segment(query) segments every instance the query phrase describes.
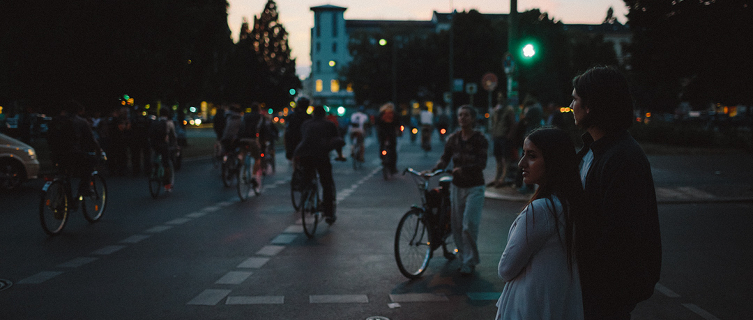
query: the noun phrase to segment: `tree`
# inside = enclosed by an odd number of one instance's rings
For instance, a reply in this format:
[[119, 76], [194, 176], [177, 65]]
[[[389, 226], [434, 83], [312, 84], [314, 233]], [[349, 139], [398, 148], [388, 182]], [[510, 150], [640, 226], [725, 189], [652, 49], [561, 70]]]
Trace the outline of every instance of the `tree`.
[[246, 48], [250, 47], [252, 55], [261, 65], [249, 63], [251, 67], [248, 71], [252, 72], [251, 76], [260, 81], [253, 81], [254, 85], [250, 92], [250, 96], [256, 101], [265, 104], [269, 107], [278, 110], [289, 105], [293, 98], [289, 93], [289, 89], [297, 89], [301, 88], [301, 83], [295, 72], [295, 59], [291, 57], [291, 53], [288, 43], [288, 33], [278, 19], [277, 6], [273, 0], [269, 0], [261, 14], [254, 17], [253, 29], [246, 33], [247, 36], [239, 41], [238, 48], [244, 48], [241, 52], [245, 52]]
[[[753, 42], [753, 7], [745, 0], [717, 1], [713, 0], [697, 1], [682, 0], [668, 1], [624, 0], [629, 9], [628, 22], [634, 35], [632, 44], [628, 48], [631, 54], [632, 77], [636, 86], [641, 92], [637, 94], [638, 104], [645, 108], [665, 112], [673, 110], [681, 99], [687, 99], [679, 94], [693, 88], [692, 100], [696, 109], [703, 108], [708, 102], [753, 104], [753, 93], [750, 89], [753, 85], [753, 63], [746, 51], [737, 49]], [[705, 97], [699, 96], [699, 92], [705, 93]]]

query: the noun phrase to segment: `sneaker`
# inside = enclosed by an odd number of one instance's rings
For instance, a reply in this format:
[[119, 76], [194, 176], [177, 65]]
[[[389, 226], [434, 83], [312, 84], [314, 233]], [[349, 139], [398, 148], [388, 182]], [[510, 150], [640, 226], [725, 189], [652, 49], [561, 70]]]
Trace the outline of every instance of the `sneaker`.
[[343, 157], [336, 157], [335, 160], [338, 161], [343, 162], [347, 161], [347, 158]]
[[325, 221], [328, 225], [332, 225], [336, 220], [336, 216], [332, 215], [334, 216], [325, 216]]
[[475, 266], [469, 265], [463, 265], [459, 270], [460, 274], [463, 276], [469, 276], [473, 274], [475, 270]]

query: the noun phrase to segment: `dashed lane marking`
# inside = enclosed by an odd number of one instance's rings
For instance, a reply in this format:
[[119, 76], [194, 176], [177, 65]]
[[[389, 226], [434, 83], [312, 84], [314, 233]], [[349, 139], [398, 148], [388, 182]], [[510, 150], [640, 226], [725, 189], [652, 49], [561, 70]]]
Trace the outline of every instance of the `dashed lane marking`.
[[38, 284], [44, 282], [57, 276], [63, 273], [62, 271], [43, 271], [27, 278], [23, 279], [18, 282], [18, 284]]
[[196, 212], [188, 214], [184, 217], [193, 218], [199, 218], [204, 216], [208, 214], [207, 212]]
[[119, 243], [125, 243], [132, 244], [137, 243], [150, 237], [151, 235], [136, 234], [129, 237], [120, 241]]
[[230, 271], [222, 277], [215, 282], [215, 284], [227, 284], [236, 285], [241, 283], [247, 279], [252, 273], [247, 271]]
[[408, 293], [404, 294], [390, 294], [389, 296], [392, 302], [402, 303], [407, 302], [421, 302], [444, 301], [449, 301], [448, 297], [444, 294], [424, 293]]
[[170, 229], [174, 227], [172, 226], [155, 226], [145, 231], [145, 232], [150, 233], [159, 233]]
[[247, 259], [238, 265], [237, 268], [245, 268], [258, 269], [260, 268], [270, 260], [270, 258], [266, 257], [252, 257]]
[[256, 255], [267, 256], [275, 256], [285, 248], [284, 246], [270, 245], [266, 245], [256, 252]]
[[226, 305], [243, 305], [266, 304], [284, 304], [284, 296], [229, 296], [226, 301]]
[[230, 294], [231, 290], [209, 289], [205, 290], [186, 304], [190, 305], [215, 305], [223, 299]]
[[324, 303], [368, 303], [369, 301], [367, 295], [310, 295], [309, 298], [309, 302], [313, 304]]
[[301, 225], [290, 225], [292, 226], [288, 226], [283, 232], [284, 233], [303, 233], [303, 226]]
[[678, 298], [681, 296], [668, 288], [664, 286], [659, 283], [658, 282], [655, 286], [655, 289], [666, 296], [670, 298]]
[[179, 225], [187, 222], [193, 220], [189, 218], [176, 218], [165, 223], [165, 224], [170, 225]]
[[79, 257], [58, 265], [57, 267], [64, 268], [75, 268], [89, 263], [97, 260], [100, 258], [88, 257]]
[[214, 206], [212, 206], [203, 208], [202, 211], [209, 212], [213, 212], [218, 211], [221, 207], [218, 205]]
[[108, 255], [118, 251], [126, 247], [127, 246], [119, 245], [109, 245], [111, 246], [106, 246], [92, 252], [90, 253], [93, 255]]
[[293, 242], [298, 236], [299, 235], [293, 234], [279, 234], [270, 242], [273, 244], [289, 244]]

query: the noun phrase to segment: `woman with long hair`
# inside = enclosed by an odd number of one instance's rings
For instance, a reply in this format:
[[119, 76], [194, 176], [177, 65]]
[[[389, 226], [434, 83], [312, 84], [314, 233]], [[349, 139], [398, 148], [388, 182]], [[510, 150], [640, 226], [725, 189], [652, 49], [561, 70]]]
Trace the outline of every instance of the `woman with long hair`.
[[534, 131], [527, 136], [523, 145], [523, 155], [519, 163], [525, 184], [538, 184], [538, 188], [527, 205], [511, 226], [507, 244], [498, 266], [498, 275], [507, 282], [498, 303], [497, 319], [583, 319], [583, 311], [580, 281], [576, 262], [577, 228], [586, 211], [578, 168], [579, 163], [572, 140], [566, 132], [555, 128], [543, 128]]

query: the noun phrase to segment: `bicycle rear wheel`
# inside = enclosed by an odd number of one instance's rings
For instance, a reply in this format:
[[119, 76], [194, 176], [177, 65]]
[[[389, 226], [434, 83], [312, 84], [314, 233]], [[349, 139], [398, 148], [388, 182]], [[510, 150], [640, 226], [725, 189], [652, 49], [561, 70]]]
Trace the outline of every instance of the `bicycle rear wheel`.
[[320, 213], [318, 210], [319, 203], [318, 192], [318, 188], [315, 187], [311, 188], [304, 192], [303, 202], [301, 205], [301, 220], [304, 232], [308, 238], [313, 238], [319, 221]]
[[92, 174], [92, 179], [90, 183], [90, 187], [92, 190], [91, 194], [82, 197], [82, 206], [85, 219], [91, 223], [96, 222], [100, 220], [106, 208], [107, 200], [107, 187], [104, 178], [96, 172]]
[[297, 211], [301, 209], [302, 198], [303, 184], [303, 172], [299, 169], [294, 169], [290, 184], [291, 188], [291, 199], [294, 209]]
[[227, 160], [222, 163], [221, 176], [222, 174], [222, 180], [225, 187], [231, 187], [235, 183], [237, 176], [237, 172], [236, 172], [238, 165], [238, 160], [236, 156], [229, 156]]
[[150, 193], [153, 198], [157, 198], [158, 197], [162, 187], [162, 182], [164, 175], [164, 170], [160, 164], [155, 163], [152, 167], [152, 171], [149, 178], [149, 189]]
[[250, 194], [254, 188], [254, 177], [252, 173], [253, 170], [250, 164], [250, 158], [246, 157], [245, 161], [241, 162], [240, 167], [238, 171], [237, 184], [237, 189], [240, 200], [243, 201], [247, 200], [250, 196]]
[[53, 181], [44, 187], [41, 194], [39, 207], [40, 221], [44, 231], [49, 235], [58, 235], [64, 228], [69, 216], [70, 204], [70, 200], [67, 195], [65, 184], [61, 181]]
[[415, 279], [421, 276], [425, 271], [431, 258], [431, 246], [429, 240], [429, 231], [424, 223], [422, 210], [415, 208], [409, 211], [401, 218], [396, 231], [394, 247], [395, 258], [398, 267], [401, 273], [408, 278]]

